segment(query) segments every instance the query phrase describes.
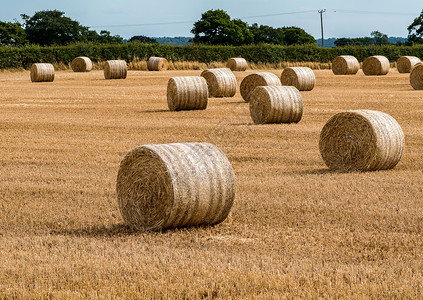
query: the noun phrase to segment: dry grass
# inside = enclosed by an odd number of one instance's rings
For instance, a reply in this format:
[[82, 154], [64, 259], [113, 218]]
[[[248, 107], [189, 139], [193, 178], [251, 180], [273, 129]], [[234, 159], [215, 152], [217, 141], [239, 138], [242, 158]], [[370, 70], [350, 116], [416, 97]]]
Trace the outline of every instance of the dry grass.
[[[336, 298], [371, 299], [400, 298], [421, 299], [423, 295], [423, 118], [423, 92], [411, 89], [408, 76], [391, 69], [388, 75], [380, 77], [365, 77], [361, 70], [354, 77], [334, 76], [331, 70], [316, 70], [316, 87], [311, 92], [303, 93], [304, 115], [299, 124], [252, 125], [247, 105], [238, 92], [233, 99], [209, 99], [207, 110], [168, 112], [166, 101], [166, 85], [171, 76], [199, 76], [201, 71], [129, 72], [126, 80], [104, 80], [102, 72], [77, 73], [57, 71], [54, 83], [31, 84], [28, 71], [0, 73], [0, 208], [0, 298], [132, 299], [137, 298], [207, 299], [216, 298]], [[120, 160], [128, 150], [140, 145], [174, 142], [210, 142], [217, 145], [229, 158], [237, 178], [236, 197], [229, 217], [220, 225], [167, 231], [160, 233], [137, 233], [125, 226], [119, 211], [115, 189]], [[404, 131], [406, 143], [404, 156], [394, 170], [360, 173], [331, 173], [320, 157], [318, 145], [320, 131], [331, 115], [350, 109], [372, 109], [386, 112], [397, 120]], [[236, 74], [238, 83], [247, 75], [258, 70]]]

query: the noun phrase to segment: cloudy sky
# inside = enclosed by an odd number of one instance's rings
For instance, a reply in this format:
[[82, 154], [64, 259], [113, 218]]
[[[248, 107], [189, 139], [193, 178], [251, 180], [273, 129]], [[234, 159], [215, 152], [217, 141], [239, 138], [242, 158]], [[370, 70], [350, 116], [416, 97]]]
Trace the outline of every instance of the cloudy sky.
[[171, 36], [193, 36], [190, 32], [193, 23], [201, 18], [201, 14], [210, 9], [223, 9], [233, 18], [239, 18], [250, 24], [255, 23], [276, 27], [291, 26], [301, 27], [316, 38], [320, 38], [320, 18], [317, 10], [322, 9], [327, 9], [323, 16], [325, 38], [332, 37], [356, 37], [369, 36], [372, 31], [377, 30], [391, 36], [407, 37], [407, 28], [423, 9], [423, 0], [357, 0], [353, 1], [317, 0], [288, 1], [284, 0], [160, 0], [153, 1], [135, 0], [65, 0], [2, 0], [2, 7], [0, 11], [0, 21], [21, 21], [20, 14], [25, 14], [32, 16], [36, 11], [57, 9], [65, 12], [66, 16], [78, 21], [83, 25], [98, 31], [105, 29], [110, 31], [113, 35], [117, 34], [125, 38], [129, 38], [135, 35], [144, 35], [152, 37]]

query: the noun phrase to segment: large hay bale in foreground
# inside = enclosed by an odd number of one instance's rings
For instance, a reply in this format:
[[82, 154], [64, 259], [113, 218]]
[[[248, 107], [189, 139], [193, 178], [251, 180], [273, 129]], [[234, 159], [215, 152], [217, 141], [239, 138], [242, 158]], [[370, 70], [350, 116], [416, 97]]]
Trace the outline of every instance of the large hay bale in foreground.
[[414, 56], [402, 56], [398, 59], [397, 64], [397, 69], [399, 73], [410, 73], [414, 66], [419, 63], [421, 62], [419, 58]]
[[247, 67], [247, 61], [243, 58], [231, 58], [227, 60], [226, 67], [230, 69], [232, 71], [245, 71]]
[[208, 98], [208, 88], [207, 83], [204, 77], [198, 76], [186, 76], [184, 77], [173, 77], [169, 79], [167, 89], [167, 101], [169, 109], [173, 111], [180, 110], [201, 110], [207, 108]]
[[250, 96], [249, 108], [251, 117], [254, 123], [258, 124], [275, 123], [291, 123], [300, 121], [303, 113], [303, 103], [301, 94], [296, 87], [290, 86], [259, 86], [254, 89]]
[[353, 56], [346, 55], [342, 55], [335, 58], [332, 63], [332, 70], [335, 75], [353, 75], [357, 73], [360, 67], [359, 64], [358, 60]]
[[394, 118], [387, 114], [382, 112], [369, 110], [358, 110], [339, 113], [331, 117], [321, 130], [319, 146], [322, 157], [327, 166], [332, 170], [345, 171], [369, 171], [389, 169], [395, 167], [402, 157], [404, 149], [404, 135], [400, 126]]
[[55, 74], [53, 65], [49, 63], [35, 63], [31, 66], [30, 73], [30, 77], [32, 82], [50, 82], [54, 81]]
[[149, 71], [163, 71], [167, 70], [168, 66], [168, 62], [165, 58], [159, 57], [150, 57], [147, 63], [147, 67]]
[[224, 153], [214, 145], [206, 143], [176, 143], [139, 146], [129, 151], [121, 161], [117, 177], [117, 195], [119, 208], [125, 222], [135, 228], [143, 230], [157, 230], [180, 227], [217, 224], [225, 220], [232, 206], [235, 195], [235, 177], [230, 163]]
[[204, 70], [200, 75], [205, 78], [208, 86], [209, 97], [232, 97], [235, 95], [237, 86], [237, 81], [235, 76], [231, 70], [227, 68], [216, 68]]
[[74, 72], [90, 72], [92, 69], [92, 62], [90, 58], [80, 56], [82, 57], [77, 57], [74, 59], [73, 60], [71, 64], [71, 67]]
[[366, 59], [363, 63], [362, 68], [365, 75], [384, 75], [388, 74], [390, 66], [389, 60], [384, 56], [371, 56]]
[[105, 62], [104, 67], [104, 73], [105, 79], [125, 79], [127, 75], [127, 65], [125, 61], [123, 60], [109, 60]]
[[250, 100], [250, 95], [253, 90], [258, 86], [280, 86], [281, 84], [280, 79], [275, 74], [268, 72], [260, 72], [258, 73], [250, 74], [243, 79], [240, 86], [240, 91], [241, 95], [245, 102], [249, 102]]
[[412, 87], [416, 90], [423, 90], [423, 63], [417, 63], [411, 71], [410, 76], [410, 83]]
[[281, 76], [281, 81], [282, 85], [289, 86], [294, 86], [300, 91], [311, 91], [314, 87], [316, 79], [314, 73], [312, 69], [307, 67], [288, 67], [283, 70]]

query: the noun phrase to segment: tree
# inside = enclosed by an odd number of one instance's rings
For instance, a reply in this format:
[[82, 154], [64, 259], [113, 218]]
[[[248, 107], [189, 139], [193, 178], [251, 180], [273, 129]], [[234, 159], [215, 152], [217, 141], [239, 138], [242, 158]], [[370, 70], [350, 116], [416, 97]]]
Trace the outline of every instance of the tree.
[[423, 9], [422, 11], [418, 17], [414, 19], [413, 23], [407, 28], [407, 29], [409, 33], [408, 37], [408, 41], [412, 43], [423, 43]]
[[271, 44], [276, 44], [281, 45], [285, 44], [284, 36], [284, 32], [283, 29], [279, 28], [274, 28], [266, 25], [262, 25], [258, 26], [258, 25], [259, 24], [255, 23], [249, 27], [250, 32], [253, 34], [254, 38], [253, 37], [254, 44], [264, 43]]
[[134, 36], [129, 39], [129, 42], [133, 42], [135, 41], [143, 43], [154, 43], [158, 42], [154, 39], [143, 35], [137, 35], [139, 36]]
[[314, 37], [305, 32], [304, 30], [298, 27], [283, 27], [282, 29], [284, 33], [284, 41], [286, 45], [301, 44], [315, 44], [316, 41], [315, 41]]
[[222, 44], [223, 45], [237, 45], [248, 44], [253, 41], [253, 34], [248, 29], [247, 23], [246, 23], [239, 19], [235, 19], [231, 20], [230, 16], [223, 10], [218, 9], [216, 10], [210, 10], [204, 13], [199, 21], [195, 22], [191, 31], [194, 35], [193, 41], [196, 43], [202, 43], [214, 45]]
[[88, 31], [88, 28], [82, 26], [76, 21], [64, 16], [64, 12], [56, 10], [46, 10], [37, 12], [31, 17], [24, 14], [21, 15], [25, 22], [25, 30], [29, 42], [42, 45], [50, 45], [54, 44], [59, 45], [64, 45], [69, 43], [78, 41], [85, 31]]
[[379, 45], [386, 45], [391, 44], [388, 39], [388, 37], [387, 35], [382, 33], [378, 31], [373, 31], [372, 33], [371, 31], [371, 36], [372, 36], [374, 40], [374, 44]]
[[0, 45], [18, 46], [23, 45], [28, 43], [26, 36], [25, 30], [22, 28], [20, 23], [16, 22], [15, 23], [9, 22], [1, 22], [0, 20]]

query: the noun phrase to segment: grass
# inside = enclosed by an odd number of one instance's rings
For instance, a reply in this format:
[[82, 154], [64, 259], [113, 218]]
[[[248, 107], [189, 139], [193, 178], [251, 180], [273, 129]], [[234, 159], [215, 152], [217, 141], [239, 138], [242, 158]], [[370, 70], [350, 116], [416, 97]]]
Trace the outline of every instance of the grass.
[[[333, 76], [330, 70], [316, 70], [316, 86], [312, 92], [303, 92], [304, 114], [301, 123], [284, 125], [253, 125], [248, 110], [238, 91], [234, 98], [210, 99], [206, 111], [168, 112], [166, 101], [166, 87], [169, 77], [199, 75], [197, 70], [154, 72], [130, 71], [126, 80], [104, 80], [101, 70], [83, 74], [57, 70], [54, 83], [30, 83], [28, 71], [0, 73], [0, 210], [0, 298], [116, 299], [149, 298], [194, 299], [231, 298], [247, 299], [260, 298], [402, 298], [421, 299], [423, 295], [423, 118], [423, 91], [414, 91], [409, 84], [408, 74], [399, 74], [392, 68], [388, 76], [366, 77], [361, 71], [355, 76]], [[226, 153], [235, 171], [237, 184], [236, 199], [229, 218], [218, 226], [180, 229], [154, 233], [134, 232], [123, 223], [117, 205], [115, 186], [119, 162], [127, 151], [141, 144], [196, 141], [214, 143]], [[319, 133], [326, 121], [335, 113], [350, 109], [375, 109], [388, 113], [398, 121], [406, 136], [405, 155], [394, 170], [360, 173], [332, 173], [324, 165], [318, 150]], [[236, 72], [238, 87], [243, 77], [256, 71]], [[281, 71], [272, 70], [278, 77]]]

